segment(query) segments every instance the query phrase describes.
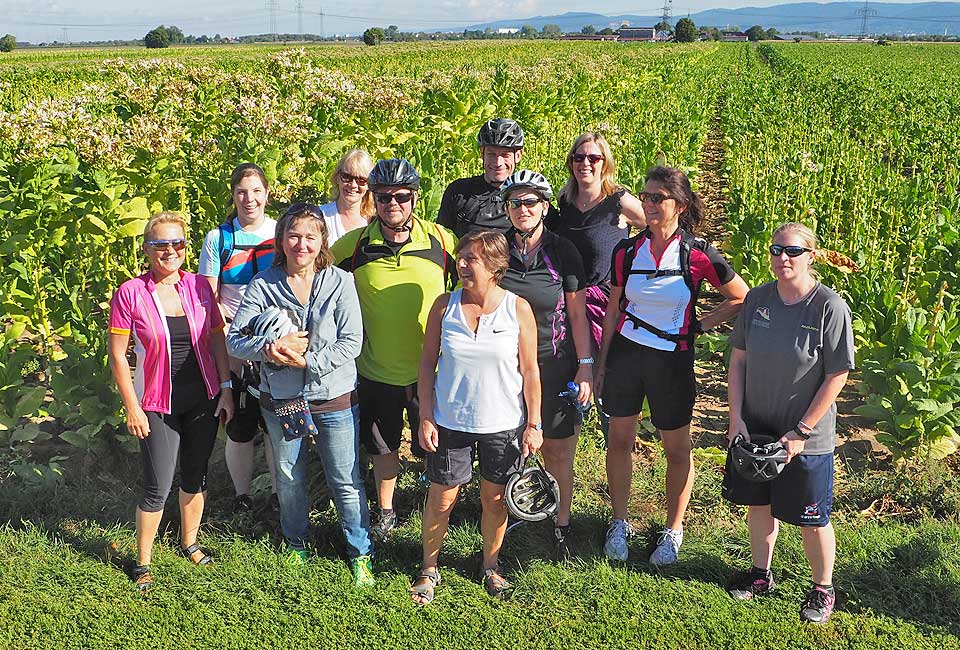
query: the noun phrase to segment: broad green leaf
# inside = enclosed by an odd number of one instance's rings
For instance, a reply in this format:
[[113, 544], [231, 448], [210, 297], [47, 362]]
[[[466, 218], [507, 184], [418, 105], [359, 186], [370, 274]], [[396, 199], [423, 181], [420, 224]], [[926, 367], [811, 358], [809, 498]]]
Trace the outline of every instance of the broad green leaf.
[[18, 418], [32, 415], [38, 411], [43, 402], [46, 392], [45, 386], [36, 386], [25, 390], [18, 398], [15, 406], [13, 415]]

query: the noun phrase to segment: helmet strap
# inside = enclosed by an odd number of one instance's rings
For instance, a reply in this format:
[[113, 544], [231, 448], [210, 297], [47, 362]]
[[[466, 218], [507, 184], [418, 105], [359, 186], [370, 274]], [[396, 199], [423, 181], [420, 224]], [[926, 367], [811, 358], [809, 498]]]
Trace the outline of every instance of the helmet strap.
[[378, 216], [378, 218], [382, 226], [393, 232], [408, 232], [412, 230], [412, 225], [413, 215], [411, 211], [411, 214], [403, 223], [398, 226], [392, 226], [386, 223], [382, 218]]

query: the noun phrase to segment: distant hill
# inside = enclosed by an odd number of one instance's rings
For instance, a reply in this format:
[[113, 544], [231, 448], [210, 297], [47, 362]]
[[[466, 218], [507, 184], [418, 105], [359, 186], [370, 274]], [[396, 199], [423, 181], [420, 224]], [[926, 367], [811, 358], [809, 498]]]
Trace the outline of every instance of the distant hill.
[[[815, 31], [838, 35], [860, 34], [861, 16], [856, 12], [864, 7], [862, 2], [841, 2], [823, 3], [804, 2], [764, 7], [749, 7], [737, 9], [713, 9], [690, 14], [690, 18], [699, 26], [746, 29], [756, 24], [785, 33]], [[890, 3], [871, 2], [869, 7], [877, 13], [869, 18], [868, 31], [872, 34], [941, 34], [960, 35], [960, 2]], [[526, 24], [540, 29], [546, 24], [556, 24], [565, 32], [579, 32], [584, 26], [592, 25], [598, 29], [609, 27], [617, 28], [625, 21], [634, 26], [652, 26], [661, 20], [659, 15], [606, 15], [583, 12], [571, 12], [560, 15], [542, 16], [475, 24], [466, 28], [472, 30], [490, 28], [518, 28]], [[674, 15], [673, 22], [682, 16]], [[457, 27], [449, 31], [460, 31]]]

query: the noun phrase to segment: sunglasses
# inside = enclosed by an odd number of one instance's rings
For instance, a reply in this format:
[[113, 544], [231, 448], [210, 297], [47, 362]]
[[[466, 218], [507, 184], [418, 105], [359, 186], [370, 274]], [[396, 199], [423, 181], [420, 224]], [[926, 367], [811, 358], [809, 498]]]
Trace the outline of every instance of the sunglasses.
[[186, 241], [183, 237], [178, 239], [164, 240], [145, 240], [145, 245], [155, 251], [162, 251], [169, 248], [175, 251], [181, 251], [185, 249], [186, 245]]
[[507, 202], [510, 207], [514, 209], [518, 209], [522, 206], [527, 207], [532, 207], [540, 203], [544, 199], [537, 198], [533, 198], [519, 199], [513, 198], [515, 199], [509, 199]]
[[313, 216], [319, 219], [323, 219], [324, 217], [322, 212], [318, 206], [304, 202], [299, 202], [290, 205], [284, 213], [284, 216], [296, 214], [299, 214], [305, 211], [309, 212]]
[[639, 199], [643, 202], [649, 202], [658, 205], [664, 202], [665, 200], [674, 199], [675, 197], [654, 192], [647, 192], [645, 191], [638, 194]]
[[769, 251], [772, 256], [779, 257], [783, 252], [787, 253], [788, 257], [795, 258], [807, 252], [812, 252], [813, 249], [807, 248], [800, 246], [787, 246], [776, 244], [774, 244], [769, 247]]
[[581, 154], [577, 153], [572, 155], [572, 161], [575, 163], [581, 163], [588, 159], [591, 164], [596, 164], [603, 160], [605, 156], [597, 154]]
[[393, 199], [400, 205], [404, 204], [412, 200], [413, 196], [413, 192], [408, 192], [393, 194], [386, 192], [376, 192], [374, 195], [377, 202], [383, 205], [389, 205]]
[[360, 187], [365, 187], [367, 184], [367, 178], [355, 176], [345, 172], [341, 172], [339, 175], [339, 179], [341, 183], [348, 184], [354, 182]]

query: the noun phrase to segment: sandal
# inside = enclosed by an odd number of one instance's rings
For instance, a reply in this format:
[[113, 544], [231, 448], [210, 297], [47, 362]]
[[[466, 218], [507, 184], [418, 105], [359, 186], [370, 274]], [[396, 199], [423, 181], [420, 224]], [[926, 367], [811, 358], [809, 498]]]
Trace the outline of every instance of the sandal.
[[494, 598], [502, 600], [506, 599], [510, 591], [514, 586], [499, 574], [497, 569], [484, 569], [483, 585], [488, 595]]
[[[435, 596], [435, 587], [441, 583], [441, 577], [437, 568], [431, 569], [423, 569], [411, 585], [408, 590], [415, 603], [422, 605], [432, 602]], [[423, 600], [416, 600], [417, 595]]]
[[136, 588], [142, 596], [145, 594], [153, 587], [154, 583], [150, 571], [150, 565], [135, 565], [132, 569], [130, 575], [131, 578], [134, 582]]
[[[198, 544], [194, 543], [187, 547], [180, 546], [180, 554], [191, 560], [196, 565], [206, 565], [214, 562], [213, 557], [200, 547]], [[201, 554], [200, 559], [194, 559], [194, 554], [198, 552]]]

